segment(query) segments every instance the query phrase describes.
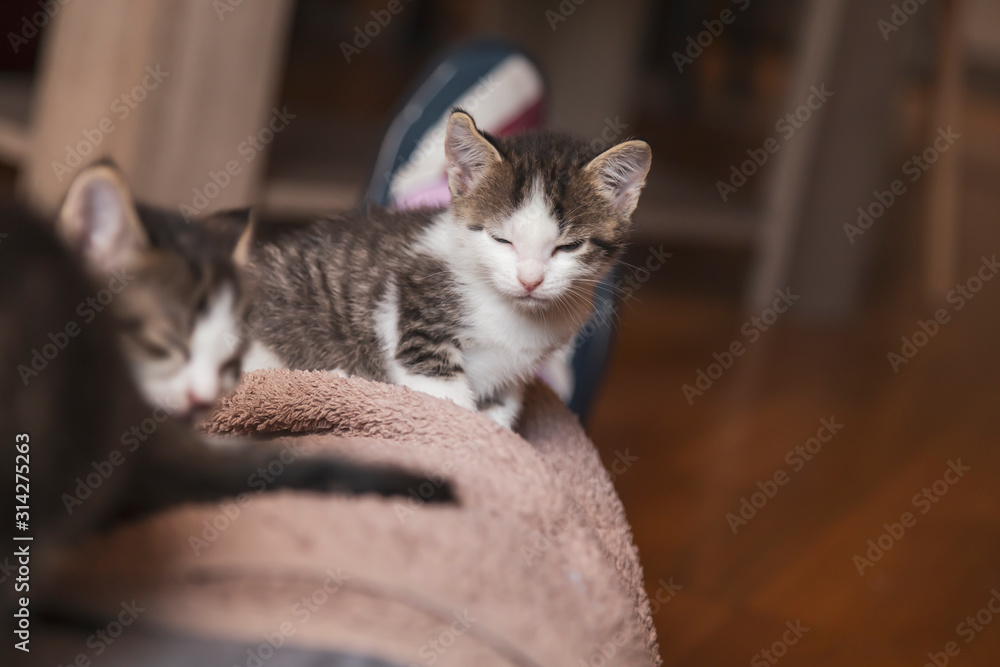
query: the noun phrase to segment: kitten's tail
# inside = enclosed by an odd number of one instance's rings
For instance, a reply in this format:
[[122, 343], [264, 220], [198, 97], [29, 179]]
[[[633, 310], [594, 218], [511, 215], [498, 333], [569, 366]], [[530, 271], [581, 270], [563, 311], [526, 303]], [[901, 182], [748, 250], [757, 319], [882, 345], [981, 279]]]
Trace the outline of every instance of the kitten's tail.
[[429, 503], [457, 503], [457, 497], [450, 483], [438, 477], [411, 472], [396, 467], [356, 463], [326, 454], [306, 455], [294, 448], [273, 443], [241, 441], [236, 444], [210, 445], [186, 433], [179, 433], [180, 438], [167, 446], [150, 451], [134, 478], [134, 483], [119, 512], [110, 522], [134, 518], [180, 504], [214, 502], [225, 498], [279, 489], [356, 495], [365, 494], [410, 497]]

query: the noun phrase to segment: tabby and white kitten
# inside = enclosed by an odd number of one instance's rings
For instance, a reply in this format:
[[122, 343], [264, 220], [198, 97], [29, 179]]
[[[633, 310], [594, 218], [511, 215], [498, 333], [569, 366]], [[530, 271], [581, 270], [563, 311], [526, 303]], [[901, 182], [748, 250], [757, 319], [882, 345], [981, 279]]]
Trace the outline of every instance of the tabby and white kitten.
[[631, 139], [596, 155], [587, 143], [545, 131], [498, 139], [479, 131], [470, 115], [455, 110], [449, 120], [445, 142], [451, 203], [448, 208], [346, 215], [302, 225], [265, 225], [252, 245], [250, 267], [260, 289], [254, 315], [254, 340], [244, 368], [277, 367], [334, 371], [407, 386], [484, 412], [501, 424], [511, 428], [520, 412], [524, 387], [545, 359], [567, 344], [592, 311], [594, 289], [624, 247], [652, 156], [647, 143]]
[[98, 284], [108, 285], [111, 303], [98, 302], [95, 308], [109, 308], [118, 321], [123, 347], [135, 380], [146, 400], [178, 418], [194, 421], [204, 416], [220, 396], [234, 388], [239, 379], [241, 359], [246, 345], [236, 333], [249, 305], [241, 269], [247, 258], [251, 229], [248, 211], [223, 212], [189, 223], [180, 214], [135, 204], [120, 172], [111, 164], [99, 163], [82, 171], [71, 184], [56, 225], [62, 239], [82, 257]]
[[[53, 231], [51, 221], [39, 221], [23, 211], [0, 205], [0, 320], [0, 432], [9, 451], [0, 478], [0, 493], [7, 499], [26, 492], [25, 469], [30, 461], [30, 514], [32, 567], [37, 581], [46, 582], [43, 566], [59, 562], [48, 557], [62, 544], [121, 521], [189, 502], [210, 503], [249, 492], [248, 482], [257, 471], [281, 463], [282, 474], [268, 478], [268, 490], [280, 488], [314, 492], [405, 496], [428, 481], [426, 475], [384, 466], [363, 465], [327, 455], [301, 455], [289, 462], [285, 443], [232, 439], [227, 447], [211, 446], [183, 423], [166, 419], [132, 446], [126, 437], [157, 412], [142, 400], [118, 341], [116, 317], [98, 317], [84, 326], [26, 386], [17, 370], [31, 349], [49, 341], [51, 332], [64, 330], [68, 321], [79, 321], [77, 306], [93, 296], [103, 283], [92, 281]], [[9, 619], [18, 596], [11, 584], [0, 589], [0, 613]], [[451, 502], [456, 499], [450, 483], [435, 484], [432, 503]], [[15, 521], [0, 524], [0, 541], [14, 545]], [[87, 495], [77, 497], [82, 480], [92, 480], [99, 470], [101, 483], [89, 481]], [[39, 612], [39, 592], [32, 586], [32, 610]], [[52, 590], [56, 604], [61, 603], [63, 590]]]

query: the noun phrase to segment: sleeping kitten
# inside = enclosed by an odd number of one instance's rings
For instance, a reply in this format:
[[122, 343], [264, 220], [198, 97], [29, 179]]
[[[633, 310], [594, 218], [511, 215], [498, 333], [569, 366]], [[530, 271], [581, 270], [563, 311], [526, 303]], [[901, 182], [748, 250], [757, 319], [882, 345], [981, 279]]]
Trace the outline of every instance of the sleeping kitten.
[[248, 211], [223, 212], [189, 223], [179, 214], [135, 204], [120, 172], [111, 164], [99, 163], [82, 171], [71, 184], [56, 225], [60, 234], [70, 248], [79, 254], [97, 281], [109, 287], [110, 303], [98, 302], [97, 307], [108, 306], [120, 324], [122, 343], [135, 379], [147, 401], [180, 418], [193, 421], [203, 417], [221, 395], [233, 389], [238, 381], [244, 345], [234, 345], [236, 328], [246, 314], [248, 302], [242, 274], [251, 233]]
[[[13, 514], [0, 528], [4, 545], [21, 545], [12, 535], [29, 535], [33, 579], [31, 593], [33, 615], [37, 611], [36, 582], [45, 582], [43, 567], [59, 545], [121, 520], [188, 502], [213, 502], [250, 491], [249, 482], [259, 469], [279, 463], [281, 471], [267, 487], [358, 494], [405, 495], [428, 479], [399, 469], [355, 464], [329, 456], [301, 456], [289, 462], [281, 445], [234, 439], [228, 448], [208, 447], [192, 430], [170, 419], [148, 430], [143, 426], [141, 445], [128, 447], [125, 438], [142, 424], [152, 423], [156, 411], [142, 400], [120, 348], [115, 318], [99, 317], [83, 325], [76, 308], [97, 292], [101, 283], [91, 282], [48, 226], [18, 210], [0, 208], [0, 306], [0, 434], [7, 452], [1, 464], [0, 490], [6, 499], [18, 496], [30, 532], [16, 532]], [[33, 349], [48, 343], [53, 332], [64, 332], [68, 322], [78, 322], [77, 332], [26, 386], [16, 370]], [[0, 593], [0, 609], [7, 618], [17, 596], [10, 580]], [[449, 483], [436, 488], [431, 502], [448, 502], [454, 498]]]
[[512, 427], [520, 411], [524, 387], [545, 359], [567, 344], [592, 311], [594, 289], [624, 247], [652, 156], [645, 141], [627, 141], [596, 155], [586, 143], [559, 134], [540, 132], [499, 139], [480, 132], [469, 115], [456, 110], [449, 119], [446, 140], [451, 207], [401, 212], [379, 210], [300, 225], [267, 225], [252, 246], [250, 266], [261, 291], [254, 306], [255, 336], [245, 368], [274, 367], [328, 370], [407, 386], [486, 413], [500, 424]]

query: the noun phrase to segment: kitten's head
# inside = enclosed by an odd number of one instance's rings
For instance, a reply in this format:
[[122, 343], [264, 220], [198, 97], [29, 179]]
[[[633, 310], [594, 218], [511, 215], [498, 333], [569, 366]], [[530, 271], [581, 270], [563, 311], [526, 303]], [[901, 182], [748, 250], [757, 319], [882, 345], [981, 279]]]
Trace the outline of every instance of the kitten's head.
[[524, 309], [543, 310], [565, 304], [589, 303], [594, 287], [623, 249], [631, 227], [631, 219], [652, 160], [650, 148], [644, 141], [628, 140], [598, 154], [586, 143], [560, 134], [536, 132], [498, 139], [479, 131], [468, 114], [455, 110], [449, 119], [446, 143], [451, 209], [457, 222], [464, 227], [464, 246], [472, 251], [466, 259], [476, 263], [475, 270], [497, 291]]
[[72, 183], [62, 207], [57, 226], [62, 237], [80, 255], [103, 289], [78, 310], [84, 325], [108, 308], [117, 320], [125, 353], [135, 378], [147, 401], [162, 407], [176, 417], [193, 420], [204, 416], [222, 394], [234, 388], [239, 379], [241, 359], [247, 343], [238, 330], [249, 306], [242, 270], [248, 256], [251, 230], [248, 211], [219, 213], [187, 223], [181, 214], [134, 204], [121, 173], [111, 165], [99, 163], [82, 171]]

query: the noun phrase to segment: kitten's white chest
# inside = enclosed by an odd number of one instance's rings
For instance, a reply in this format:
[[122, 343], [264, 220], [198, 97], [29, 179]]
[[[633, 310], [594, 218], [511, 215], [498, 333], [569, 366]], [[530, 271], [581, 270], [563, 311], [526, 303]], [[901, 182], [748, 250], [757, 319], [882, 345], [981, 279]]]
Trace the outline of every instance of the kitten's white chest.
[[487, 397], [499, 390], [523, 383], [535, 373], [543, 360], [567, 341], [572, 332], [572, 326], [557, 319], [546, 320], [518, 310], [501, 298], [490, 295], [475, 301], [479, 304], [471, 309], [469, 324], [463, 336], [463, 366], [475, 394], [480, 397]]

